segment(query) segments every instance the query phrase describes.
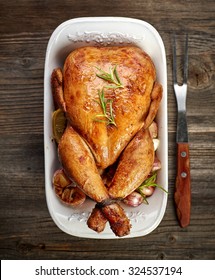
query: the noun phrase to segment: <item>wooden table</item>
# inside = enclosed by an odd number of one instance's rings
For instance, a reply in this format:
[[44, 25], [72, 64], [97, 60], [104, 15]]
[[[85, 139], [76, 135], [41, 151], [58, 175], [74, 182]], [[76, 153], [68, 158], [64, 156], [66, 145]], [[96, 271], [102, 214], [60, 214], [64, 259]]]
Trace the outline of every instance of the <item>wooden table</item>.
[[[214, 124], [215, 106], [215, 32], [215, 8], [214, 1], [209, 0], [187, 1], [144, 1], [138, 0], [134, 1], [72, 0], [53, 1], [49, 0], [10, 0], [1, 2], [0, 7], [0, 157], [1, 161], [0, 176], [1, 202], [0, 223], [0, 251], [1, 259], [215, 259], [215, 178], [214, 174], [215, 160], [215, 128]], [[68, 19], [87, 16], [124, 16], [149, 21], [160, 33], [166, 48], [168, 75], [168, 120], [169, 142], [169, 192], [168, 203], [165, 215], [160, 225], [148, 236], [131, 239], [107, 240], [97, 240], [73, 237], [64, 233], [55, 225], [50, 216], [46, 205], [44, 175], [43, 124], [43, 83], [45, 52], [50, 35], [59, 24]], [[176, 146], [175, 142], [176, 122], [176, 105], [172, 85], [172, 56], [171, 39], [174, 32], [181, 34], [188, 32], [190, 45], [189, 54], [189, 72], [187, 110], [190, 145], [192, 188], [192, 204], [191, 223], [189, 227], [183, 229], [179, 227], [175, 213], [173, 198], [176, 169]]]

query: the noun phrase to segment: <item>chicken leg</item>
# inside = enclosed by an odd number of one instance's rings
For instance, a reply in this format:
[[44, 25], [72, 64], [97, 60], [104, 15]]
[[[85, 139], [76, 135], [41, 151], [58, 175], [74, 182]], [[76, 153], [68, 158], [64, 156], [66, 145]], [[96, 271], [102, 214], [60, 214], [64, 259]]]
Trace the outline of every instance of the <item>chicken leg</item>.
[[129, 234], [130, 230], [130, 222], [121, 206], [117, 203], [111, 200], [107, 190], [104, 184], [97, 168], [93, 157], [90, 150], [83, 139], [81, 137], [71, 126], [68, 126], [65, 131], [61, 139], [58, 147], [59, 157], [66, 174], [69, 178], [73, 179], [82, 191], [88, 196], [95, 201], [100, 208], [104, 216], [109, 222], [110, 226], [114, 233], [118, 236], [123, 236]]
[[[153, 164], [154, 160], [154, 149], [153, 142], [148, 129], [142, 129], [137, 133], [133, 139], [126, 148], [123, 153], [121, 157], [117, 168], [109, 189], [109, 195], [114, 199], [123, 199], [137, 188], [147, 177], [152, 169]], [[102, 212], [97, 206], [93, 211], [91, 215], [88, 220], [88, 226], [95, 231], [100, 232], [103, 230], [105, 225], [104, 210]]]
[[111, 198], [118, 199], [123, 199], [135, 190], [147, 177], [152, 169], [153, 164], [154, 160], [154, 147], [153, 142], [148, 129], [141, 129], [135, 136], [123, 152], [116, 170], [116, 172], [109, 188], [109, 194]]

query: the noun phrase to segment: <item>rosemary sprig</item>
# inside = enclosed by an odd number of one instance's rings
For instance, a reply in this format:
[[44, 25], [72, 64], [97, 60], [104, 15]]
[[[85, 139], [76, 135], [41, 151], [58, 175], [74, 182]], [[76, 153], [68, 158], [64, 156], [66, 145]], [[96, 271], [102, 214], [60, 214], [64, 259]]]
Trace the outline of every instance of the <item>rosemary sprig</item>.
[[[95, 121], [99, 122], [103, 122], [107, 123], [107, 125], [111, 124], [116, 126], [116, 124], [114, 118], [112, 105], [113, 101], [112, 99], [106, 99], [105, 96], [104, 91], [104, 87], [100, 92], [100, 90], [98, 91], [99, 99], [99, 103], [102, 109], [103, 113], [104, 114], [100, 114], [96, 115]], [[109, 113], [108, 110], [108, 104], [109, 106]]]
[[106, 72], [97, 66], [96, 68], [98, 71], [99, 69], [99, 73], [96, 73], [96, 76], [108, 82], [108, 85], [106, 85], [102, 88], [103, 89], [98, 91], [99, 98], [99, 102], [95, 101], [100, 104], [101, 108], [102, 108], [103, 114], [100, 114], [96, 115], [95, 121], [100, 122], [106, 122], [108, 126], [109, 124], [116, 126], [115, 119], [114, 121], [113, 106], [113, 100], [111, 99], [106, 99], [105, 97], [104, 88], [113, 88], [111, 89], [123, 88], [123, 84], [122, 84], [117, 71], [117, 65], [115, 65], [115, 67], [111, 69], [110, 67], [110, 73]]
[[110, 73], [106, 72], [100, 68], [98, 67], [95, 68], [100, 71], [98, 72], [100, 73], [96, 73], [96, 76], [102, 79], [107, 81], [108, 82], [112, 84], [110, 85], [104, 86], [107, 88], [123, 88], [123, 85], [120, 79], [116, 67], [117, 69], [117, 65], [115, 65], [115, 67], [111, 69], [109, 67]]
[[145, 203], [148, 204], [148, 202], [146, 196], [143, 191], [146, 187], [147, 188], [151, 186], [152, 187], [156, 187], [160, 189], [166, 193], [168, 193], [164, 188], [156, 183], [157, 175], [157, 174], [158, 173], [154, 172], [151, 177], [147, 178], [137, 189], [137, 190], [143, 197]]

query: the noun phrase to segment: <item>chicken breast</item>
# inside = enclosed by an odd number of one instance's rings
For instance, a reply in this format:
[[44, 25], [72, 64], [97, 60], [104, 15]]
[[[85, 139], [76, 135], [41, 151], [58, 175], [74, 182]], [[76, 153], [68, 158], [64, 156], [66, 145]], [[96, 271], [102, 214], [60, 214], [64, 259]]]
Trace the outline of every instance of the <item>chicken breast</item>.
[[[85, 140], [89, 146], [96, 160], [97, 167], [105, 168], [114, 163], [124, 148], [140, 128], [144, 126], [145, 119], [149, 113], [152, 100], [152, 93], [156, 77], [155, 68], [151, 59], [147, 54], [137, 47], [84, 47], [73, 51], [66, 59], [63, 70], [64, 84], [64, 97], [67, 116], [72, 126]], [[105, 100], [111, 100], [112, 111], [114, 116], [115, 125], [108, 125], [102, 117], [97, 117], [104, 114], [100, 101], [99, 94], [104, 89], [105, 96]], [[111, 87], [110, 83], [98, 76], [101, 70], [110, 73], [115, 67], [122, 86], [113, 88]], [[147, 120], [148, 125], [151, 120]]]

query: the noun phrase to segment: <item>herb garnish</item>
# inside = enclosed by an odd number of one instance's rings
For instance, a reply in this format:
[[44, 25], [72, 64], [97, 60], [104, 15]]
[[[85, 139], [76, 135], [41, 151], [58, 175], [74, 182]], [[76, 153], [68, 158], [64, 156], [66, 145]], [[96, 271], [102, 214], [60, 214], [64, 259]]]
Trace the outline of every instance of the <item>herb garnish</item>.
[[100, 68], [99, 67], [95, 67], [101, 72], [97, 73], [96, 72], [96, 76], [102, 79], [107, 81], [113, 85], [104, 86], [107, 88], [122, 88], [123, 86], [120, 79], [116, 68], [117, 68], [117, 65], [115, 65], [115, 66], [112, 70], [110, 67], [110, 73], [106, 72]]
[[116, 126], [113, 113], [113, 105], [112, 107], [113, 100], [111, 99], [106, 99], [105, 96], [104, 89], [113, 88], [111, 89], [123, 88], [123, 84], [122, 84], [117, 71], [117, 65], [115, 65], [115, 67], [111, 69], [110, 67], [110, 73], [106, 72], [100, 68], [96, 67], [97, 70], [99, 70], [99, 73], [96, 73], [96, 76], [108, 82], [108, 85], [106, 85], [101, 89], [103, 90], [98, 90], [99, 100], [99, 102], [95, 102], [99, 103], [103, 111], [103, 114], [99, 114], [95, 116], [95, 121], [100, 122], [104, 122], [108, 125], [112, 125]]
[[[96, 115], [95, 121], [100, 122], [106, 122], [108, 126], [110, 124], [117, 126], [116, 125], [115, 120], [114, 120], [112, 104], [113, 100], [111, 99], [105, 99], [104, 91], [104, 87], [100, 92], [100, 89], [98, 93], [99, 95], [99, 103], [103, 111], [103, 114], [100, 114]], [[108, 104], [109, 106], [109, 113], [108, 110]], [[99, 118], [105, 118], [103, 119], [97, 119]]]
[[137, 191], [141, 194], [143, 198], [145, 203], [148, 204], [148, 202], [146, 198], [146, 196], [143, 191], [145, 188], [152, 187], [157, 187], [163, 191], [167, 193], [168, 193], [164, 188], [156, 183], [157, 175], [157, 174], [158, 173], [154, 172], [151, 177], [147, 178], [137, 189]]

